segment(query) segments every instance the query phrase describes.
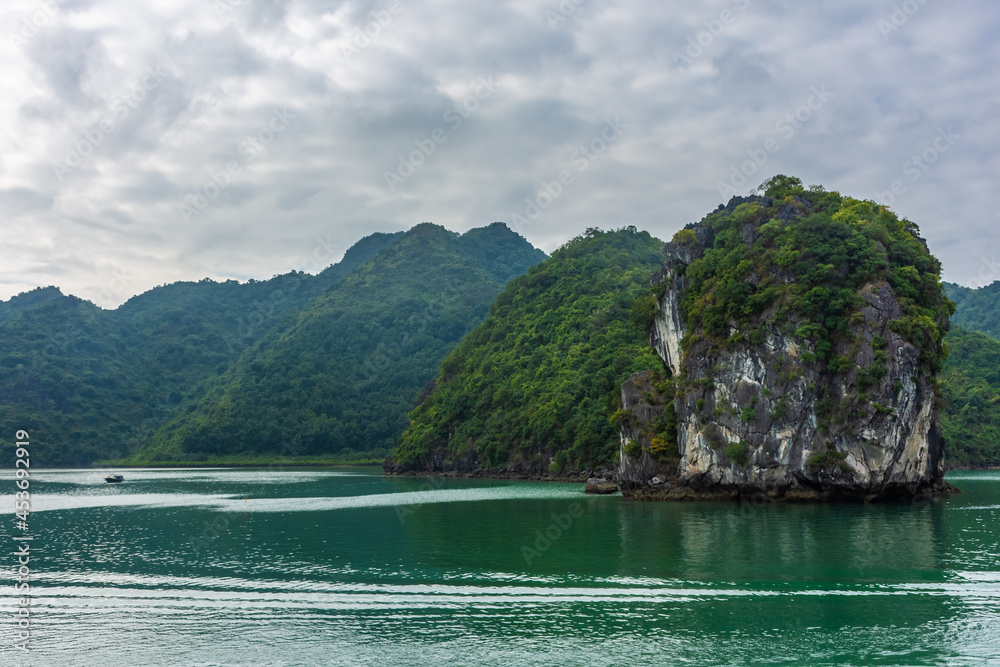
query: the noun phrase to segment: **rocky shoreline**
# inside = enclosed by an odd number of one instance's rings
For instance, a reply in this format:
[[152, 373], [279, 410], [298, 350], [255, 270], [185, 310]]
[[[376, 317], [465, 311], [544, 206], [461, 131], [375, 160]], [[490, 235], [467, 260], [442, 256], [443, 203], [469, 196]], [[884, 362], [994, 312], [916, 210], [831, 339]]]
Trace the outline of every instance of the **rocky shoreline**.
[[620, 491], [622, 496], [631, 500], [654, 502], [670, 501], [679, 502], [714, 501], [730, 502], [749, 501], [759, 504], [772, 503], [821, 503], [836, 502], [859, 503], [886, 502], [914, 502], [958, 494], [962, 491], [943, 481], [928, 487], [907, 489], [891, 494], [872, 494], [863, 489], [850, 490], [841, 485], [832, 484], [813, 488], [801, 488], [771, 489], [766, 492], [755, 488], [723, 487], [700, 489], [678, 482], [677, 477], [661, 479], [652, 484], [623, 483], [616, 468], [557, 474], [509, 469], [442, 470], [432, 471], [404, 470], [395, 467], [388, 458], [383, 466], [386, 475], [418, 477], [484, 479], [573, 483], [584, 484], [586, 493], [603, 495]]
[[630, 488], [623, 488], [622, 496], [641, 501], [750, 501], [756, 503], [831, 503], [918, 502], [960, 494], [961, 490], [944, 481], [940, 481], [934, 485], [911, 489], [899, 489], [893, 493], [885, 493], [884, 489], [873, 494], [862, 488], [854, 489], [840, 485], [828, 485], [815, 488], [797, 487], [784, 489], [774, 488], [765, 491], [753, 488], [719, 487], [701, 490], [685, 485], [638, 486]]

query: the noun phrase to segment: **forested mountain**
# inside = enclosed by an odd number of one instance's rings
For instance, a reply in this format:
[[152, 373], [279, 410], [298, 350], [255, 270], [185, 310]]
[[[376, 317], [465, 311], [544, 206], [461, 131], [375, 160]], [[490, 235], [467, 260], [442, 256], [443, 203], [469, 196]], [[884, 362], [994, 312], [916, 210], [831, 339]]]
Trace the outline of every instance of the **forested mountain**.
[[202, 400], [186, 407], [153, 435], [151, 446], [136, 454], [135, 461], [202, 460], [210, 456], [251, 456], [292, 452], [305, 456], [320, 456], [345, 452], [387, 453], [406, 426], [406, 416], [418, 391], [434, 377], [441, 359], [486, 315], [489, 305], [511, 277], [521, 274], [545, 256], [500, 222], [459, 235], [427, 222], [416, 227], [300, 310], [290, 321], [274, 329], [244, 353], [233, 367], [213, 382]]
[[[94, 460], [127, 457], [148, 444], [152, 435], [183, 408], [192, 408], [215, 381], [272, 329], [286, 327], [305, 306], [403, 237], [401, 233], [369, 235], [350, 248], [341, 261], [316, 275], [294, 272], [263, 281], [183, 282], [162, 286], [133, 298], [114, 311], [104, 310], [52, 287], [36, 289], [0, 303], [0, 422], [31, 432], [37, 465], [86, 465]], [[545, 256], [508, 231], [518, 242], [505, 246], [500, 234], [486, 230], [472, 230], [456, 242], [463, 251], [490, 265], [491, 280], [499, 281]], [[499, 288], [467, 298], [480, 298], [483, 312]], [[422, 272], [435, 272], [438, 266], [413, 264], [410, 268]]]
[[[555, 472], [607, 464], [616, 456], [617, 434], [609, 419], [618, 409], [620, 381], [636, 370], [656, 368], [659, 361], [645, 338], [655, 299], [647, 284], [662, 262], [662, 242], [632, 228], [609, 232], [589, 230], [522, 276], [545, 256], [500, 223], [458, 235], [426, 223], [404, 233], [370, 235], [352, 247], [341, 261], [314, 276], [299, 272], [247, 283], [183, 282], [155, 288], [109, 312], [48, 286], [0, 302], [0, 422], [30, 431], [38, 465], [85, 465], [95, 460], [128, 457], [134, 462], [251, 458], [291, 453], [306, 456], [378, 456], [391, 449], [405, 429], [395, 463], [415, 467], [442, 464]], [[952, 351], [942, 371], [947, 461], [958, 464], [1000, 464], [1000, 343], [988, 336], [1000, 334], [1000, 282], [980, 290], [945, 285], [957, 307], [947, 339]]]
[[951, 321], [967, 330], [981, 332], [995, 339], [1000, 339], [1000, 280], [987, 286], [977, 289], [970, 288], [945, 282], [945, 287], [949, 296], [957, 305], [956, 312]]
[[114, 451], [146, 420], [154, 418], [157, 402], [163, 400], [154, 380], [131, 360], [128, 347], [129, 331], [90, 304], [74, 297], [64, 296], [55, 288], [44, 288], [17, 296], [0, 306], [0, 422], [10, 429], [25, 429], [32, 435], [32, 454], [36, 464], [56, 465], [85, 463]]
[[123, 457], [140, 447], [183, 401], [199, 394], [203, 381], [224, 371], [244, 349], [289, 313], [329, 287], [402, 235], [377, 233], [363, 239], [345, 253], [343, 260], [315, 276], [296, 271], [264, 281], [180, 282], [151, 289], [110, 312], [51, 287], [36, 289], [0, 303], [0, 422], [28, 430], [33, 436], [33, 452], [39, 465], [82, 465], [98, 459]]
[[618, 447], [618, 436], [608, 419], [620, 406], [619, 385], [634, 372], [663, 365], [648, 344], [648, 328], [654, 304], [648, 280], [661, 264], [663, 242], [633, 228], [607, 232], [590, 230], [561, 247], [549, 259], [508, 284], [490, 309], [490, 316], [443, 361], [433, 389], [410, 415], [412, 422], [399, 444], [393, 464], [403, 469], [494, 469], [505, 467], [525, 472], [555, 472], [612, 463]]
[[1000, 335], [1000, 281], [987, 286], [975, 289], [945, 282], [947, 294], [956, 304], [956, 313], [951, 317], [952, 329], [947, 339], [951, 352], [942, 375], [946, 406], [942, 416], [942, 424], [948, 445], [948, 461], [958, 465], [1000, 465], [1000, 343], [997, 339]]
[[966, 330], [954, 324], [947, 338], [950, 354], [942, 376], [946, 406], [941, 419], [947, 446], [948, 461], [954, 464], [1000, 465], [1000, 342], [981, 333]]

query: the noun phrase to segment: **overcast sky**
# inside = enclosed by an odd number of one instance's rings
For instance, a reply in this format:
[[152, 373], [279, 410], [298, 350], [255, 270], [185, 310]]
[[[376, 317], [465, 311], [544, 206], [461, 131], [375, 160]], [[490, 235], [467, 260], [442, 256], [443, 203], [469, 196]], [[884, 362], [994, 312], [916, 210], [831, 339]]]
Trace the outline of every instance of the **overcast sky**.
[[636, 226], [664, 239], [737, 193], [742, 194], [778, 172], [862, 198], [879, 198], [919, 225], [950, 280], [976, 286], [1000, 278], [1000, 229], [995, 198], [1000, 170], [1000, 5], [988, 0], [716, 0], [698, 3], [669, 0], [521, 0], [486, 2], [443, 0], [376, 0], [372, 2], [281, 0], [4, 0], [2, 7], [0, 137], [0, 299], [44, 284], [108, 307], [159, 284], [181, 280], [266, 278], [298, 268], [316, 272], [369, 232], [402, 230], [426, 220], [460, 231], [502, 220], [547, 252], [589, 227]]

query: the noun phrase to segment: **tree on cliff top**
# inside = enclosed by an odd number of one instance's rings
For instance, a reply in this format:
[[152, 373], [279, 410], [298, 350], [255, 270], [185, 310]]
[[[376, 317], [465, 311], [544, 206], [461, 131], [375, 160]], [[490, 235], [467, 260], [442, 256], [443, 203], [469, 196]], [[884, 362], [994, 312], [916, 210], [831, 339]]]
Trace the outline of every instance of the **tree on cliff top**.
[[834, 369], [845, 362], [832, 356], [834, 338], [847, 336], [850, 321], [859, 317], [863, 302], [859, 292], [864, 286], [889, 284], [905, 315], [893, 323], [893, 330], [921, 350], [922, 360], [930, 373], [940, 372], [947, 353], [943, 340], [955, 305], [943, 295], [939, 261], [930, 254], [917, 226], [875, 202], [853, 199], [815, 186], [806, 190], [797, 178], [779, 175], [762, 184], [763, 197], [736, 198], [699, 222], [697, 238], [693, 227], [680, 231], [672, 241], [704, 251], [684, 269], [687, 282], [680, 299], [688, 335], [683, 347], [690, 349], [696, 340], [707, 339], [722, 347], [759, 335], [750, 327], [753, 320], [770, 310], [769, 318], [775, 321], [797, 321], [795, 335], [813, 342], [815, 351], [805, 360], [829, 364]]

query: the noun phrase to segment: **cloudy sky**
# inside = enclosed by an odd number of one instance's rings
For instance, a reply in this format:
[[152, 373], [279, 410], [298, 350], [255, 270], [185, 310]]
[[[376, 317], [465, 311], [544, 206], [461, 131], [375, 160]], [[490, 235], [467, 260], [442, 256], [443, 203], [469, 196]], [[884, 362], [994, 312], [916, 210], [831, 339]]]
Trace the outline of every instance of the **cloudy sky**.
[[375, 231], [396, 231], [427, 220], [460, 232], [501, 219], [547, 252], [589, 227], [637, 226], [665, 239], [736, 193], [744, 194], [774, 173], [786, 173], [857, 197], [881, 200], [920, 225], [949, 280], [977, 286], [1000, 278], [1000, 231], [995, 196], [1000, 164], [1000, 6], [990, 0], [710, 0], [516, 0], [472, 3], [453, 0], [148, 0], [4, 0], [1, 11], [0, 109], [0, 300], [39, 285], [53, 285], [108, 308], [156, 285], [180, 280], [265, 278], [294, 269], [315, 270], [334, 261], [358, 238]]

